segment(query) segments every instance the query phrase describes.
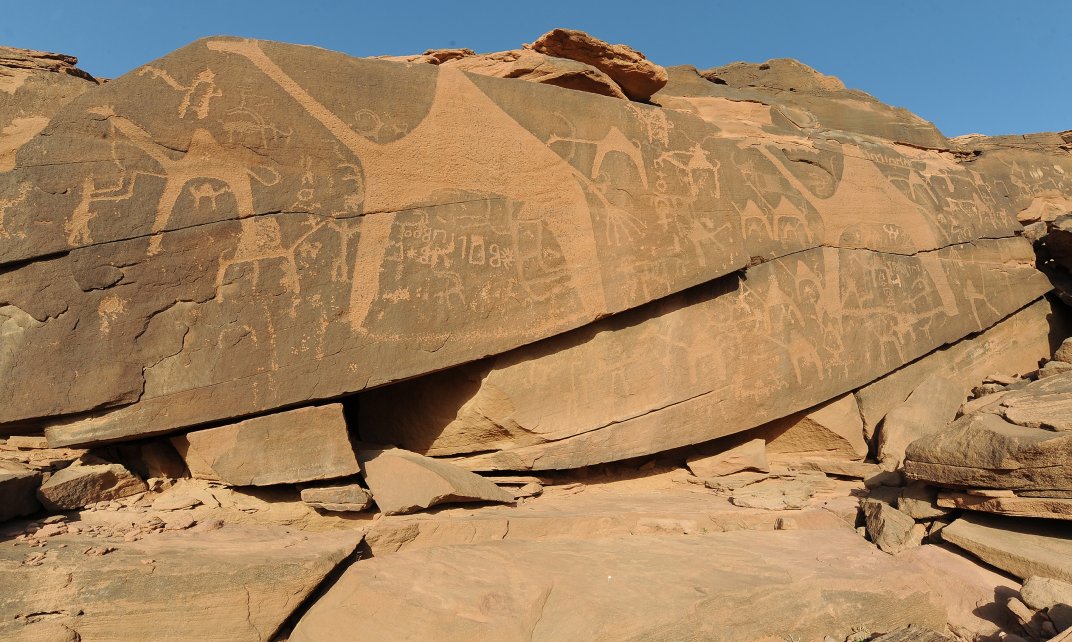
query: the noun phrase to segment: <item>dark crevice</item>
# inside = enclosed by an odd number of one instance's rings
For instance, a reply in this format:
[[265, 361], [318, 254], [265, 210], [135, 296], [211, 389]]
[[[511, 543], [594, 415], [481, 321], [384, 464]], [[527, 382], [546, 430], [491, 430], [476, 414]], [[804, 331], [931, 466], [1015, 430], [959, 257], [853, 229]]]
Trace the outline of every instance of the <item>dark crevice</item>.
[[268, 639], [273, 641], [288, 640], [297, 624], [313, 606], [317, 602], [329, 592], [351, 566], [361, 560], [372, 558], [373, 554], [371, 548], [363, 538], [362, 540], [351, 554], [339, 562], [290, 614], [279, 627]]

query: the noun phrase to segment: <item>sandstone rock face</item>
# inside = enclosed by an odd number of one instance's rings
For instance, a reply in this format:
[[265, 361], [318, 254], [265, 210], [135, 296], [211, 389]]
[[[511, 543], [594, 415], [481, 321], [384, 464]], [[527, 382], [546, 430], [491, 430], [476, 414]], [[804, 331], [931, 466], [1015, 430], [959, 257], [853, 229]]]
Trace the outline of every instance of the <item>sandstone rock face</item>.
[[[538, 547], [510, 541], [409, 551], [370, 559], [349, 568], [336, 585], [297, 623], [291, 641], [418, 638], [524, 640], [700, 639], [722, 641], [774, 638], [789, 630], [805, 639], [822, 639], [822, 635], [848, 636], [854, 625], [887, 632], [911, 622], [936, 628], [944, 626], [946, 613], [916, 576], [899, 575], [890, 559], [846, 529], [809, 537], [802, 531], [736, 532], [658, 538], [647, 536], [605, 538], [591, 541], [547, 540]], [[659, 599], [652, 600], [652, 586], [658, 586]], [[874, 576], [884, 577], [881, 587], [875, 585]]]
[[296, 483], [349, 476], [358, 473], [358, 462], [349, 438], [341, 404], [332, 404], [324, 406], [304, 408], [260, 417], [225, 426], [192, 432], [172, 439], [194, 478], [218, 480], [236, 486]]
[[[478, 76], [441, 66], [352, 59], [316, 49], [229, 39], [208, 38], [74, 100], [20, 155], [20, 164], [2, 180], [15, 202], [5, 209], [4, 227], [28, 235], [21, 243], [0, 245], [0, 262], [24, 261], [67, 250], [66, 256], [32, 262], [0, 275], [0, 296], [9, 327], [0, 392], [13, 401], [0, 410], [0, 424], [95, 411], [99, 417], [53, 420], [48, 435], [54, 444], [99, 443], [159, 433], [341, 395], [509, 350], [766, 260], [737, 297], [788, 296], [787, 309], [816, 306], [810, 297], [829, 281], [831, 324], [867, 306], [887, 285], [855, 281], [878, 270], [919, 285], [910, 333], [940, 337], [896, 340], [911, 348], [875, 348], [889, 364], [760, 420], [765, 421], [823, 402], [940, 345], [991, 324], [1048, 287], [1021, 259], [1014, 221], [977, 176], [943, 156], [842, 131], [832, 139], [806, 138], [771, 105], [730, 101], [715, 94], [677, 98], [674, 109], [639, 105], [549, 87]], [[798, 331], [775, 350], [778, 360], [812, 358], [800, 341], [836, 344], [837, 330], [827, 326], [820, 338]], [[532, 106], [554, 102], [570, 123]], [[1010, 262], [1011, 269], [993, 284], [995, 262]], [[36, 395], [38, 385], [66, 391], [61, 397]], [[965, 324], [921, 320], [932, 312]], [[762, 328], [787, 322], [776, 309]], [[950, 281], [972, 284], [960, 293], [946, 287]], [[1015, 292], [1015, 305], [999, 292], [1007, 286]], [[18, 201], [18, 188], [40, 186]], [[64, 356], [47, 348], [63, 340]]]
[[620, 86], [625, 95], [633, 100], [646, 101], [667, 83], [667, 74], [665, 69], [647, 60], [644, 55], [625, 45], [611, 45], [580, 31], [567, 29], [555, 29], [543, 35], [527, 47], [537, 52], [550, 56], [569, 59], [589, 65], [603, 72]]
[[[11, 170], [15, 164], [15, 153], [30, 139], [44, 129], [52, 115], [70, 100], [98, 85], [93, 77], [76, 67], [77, 59], [71, 56], [0, 46], [0, 110], [0, 172]], [[8, 233], [0, 224], [0, 239], [7, 243], [17, 242], [18, 232]], [[6, 195], [0, 201], [6, 208]], [[4, 219], [0, 209], [0, 223]]]
[[1040, 359], [1048, 357], [1054, 349], [1054, 338], [1072, 333], [1063, 310], [1046, 300], [1041, 300], [1019, 311], [983, 332], [932, 352], [924, 357], [856, 391], [856, 395], [864, 422], [865, 435], [870, 439], [879, 424], [889, 410], [906, 400], [916, 385], [934, 373], [958, 382], [964, 396], [986, 376], [994, 373], [1025, 374], [1035, 370]]
[[47, 508], [60, 511], [76, 509], [101, 501], [112, 500], [132, 495], [147, 490], [145, 483], [121, 464], [109, 463], [93, 459], [84, 459], [53, 474], [40, 487], [37, 492], [38, 499]]
[[0, 522], [21, 516], [31, 514], [40, 509], [36, 494], [42, 480], [42, 473], [17, 463], [0, 460]]
[[1072, 538], [1066, 525], [1044, 521], [969, 514], [952, 523], [942, 531], [943, 539], [970, 552], [984, 561], [1022, 579], [1037, 576], [1048, 577], [1072, 583]]
[[766, 454], [765, 442], [761, 439], [756, 439], [718, 454], [698, 457], [690, 457], [687, 461], [688, 468], [696, 477], [705, 478], [723, 476], [745, 471], [769, 472], [770, 468]]
[[472, 73], [502, 78], [512, 78], [623, 99], [627, 98], [618, 84], [602, 71], [588, 64], [563, 58], [558, 58], [527, 50], [513, 50], [502, 52], [458, 58], [440, 64]]
[[928, 434], [942, 430], [954, 419], [958, 410], [965, 401], [964, 393], [955, 382], [941, 375], [932, 375], [918, 385], [905, 402], [895, 407], [886, 415], [878, 435], [878, 452], [880, 461], [889, 471], [900, 468], [904, 458], [905, 448], [914, 441]]
[[[466, 458], [465, 466], [476, 468], [533, 469], [569, 468], [656, 452], [732, 434], [809, 407], [856, 388], [940, 345], [1001, 320], [1002, 311], [1023, 307], [1045, 290], [1022, 241], [1010, 238], [909, 257], [830, 248], [803, 252], [752, 267], [744, 281], [717, 282], [487, 361], [363, 394], [358, 428], [363, 439], [391, 443], [434, 456], [501, 450]], [[985, 302], [965, 296], [968, 290], [993, 292]], [[954, 292], [940, 285], [959, 281], [974, 284]], [[912, 286], [886, 289], [888, 280]]]
[[773, 422], [754, 431], [767, 440], [766, 451], [779, 460], [798, 461], [808, 459], [862, 460], [868, 454], [868, 447], [864, 437], [862, 420], [855, 397], [851, 394], [845, 394], [817, 407]]
[[513, 502], [513, 495], [475, 474], [452, 465], [400, 449], [359, 451], [361, 474], [372, 491], [374, 500], [381, 511], [387, 515], [404, 514], [444, 503], [467, 502]]
[[373, 504], [373, 500], [369, 492], [354, 482], [349, 484], [342, 484], [302, 488], [301, 493], [301, 498], [303, 502], [314, 507], [329, 511], [340, 512], [359, 512], [370, 508]]
[[1072, 498], [1037, 497], [1023, 496], [988, 497], [969, 493], [942, 492], [937, 500], [939, 506], [986, 512], [1008, 516], [1072, 520]]
[[6, 640], [80, 640], [84, 641], [185, 639], [258, 642], [271, 639], [284, 620], [335, 566], [353, 551], [361, 539], [357, 533], [301, 534], [279, 528], [233, 527], [208, 532], [163, 534], [150, 539], [126, 543], [103, 556], [83, 555], [83, 551], [96, 543], [83, 536], [63, 535], [49, 540], [67, 547], [50, 546], [43, 565], [24, 565], [25, 547], [0, 544], [0, 614], [0, 637]]
[[1072, 584], [1055, 579], [1046, 577], [1032, 576], [1024, 581], [1021, 591], [1023, 602], [1035, 610], [1048, 609], [1058, 604], [1072, 605]]
[[916, 520], [925, 520], [938, 518], [946, 515], [952, 511], [938, 502], [938, 489], [922, 482], [914, 482], [907, 485], [902, 491], [896, 502], [896, 506], [899, 511]]

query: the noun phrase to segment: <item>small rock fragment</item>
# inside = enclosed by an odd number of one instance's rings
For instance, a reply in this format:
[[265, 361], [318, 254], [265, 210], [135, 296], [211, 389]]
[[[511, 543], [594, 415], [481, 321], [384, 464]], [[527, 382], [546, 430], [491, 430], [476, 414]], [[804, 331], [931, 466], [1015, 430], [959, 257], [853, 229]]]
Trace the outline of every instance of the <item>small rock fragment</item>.
[[917, 528], [916, 522], [912, 518], [896, 509], [887, 503], [870, 499], [864, 499], [861, 503], [865, 519], [867, 532], [873, 542], [883, 551], [891, 554], [895, 554], [920, 545], [926, 528]]
[[336, 512], [358, 512], [366, 510], [372, 506], [374, 500], [367, 490], [355, 483], [337, 484], [326, 486], [308, 487], [301, 489], [300, 494], [303, 502], [313, 507]]
[[146, 491], [147, 487], [143, 481], [120, 464], [108, 463], [91, 457], [87, 457], [74, 464], [57, 472], [41, 485], [37, 492], [38, 500], [49, 510], [72, 510], [107, 501], [106, 506], [114, 510], [121, 507], [118, 503], [108, 501]]

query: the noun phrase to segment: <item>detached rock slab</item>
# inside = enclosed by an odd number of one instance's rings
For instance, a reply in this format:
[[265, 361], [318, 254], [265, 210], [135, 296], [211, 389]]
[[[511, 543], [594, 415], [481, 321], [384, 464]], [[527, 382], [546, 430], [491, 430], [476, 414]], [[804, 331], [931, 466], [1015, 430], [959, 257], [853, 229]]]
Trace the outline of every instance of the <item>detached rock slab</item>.
[[339, 512], [361, 512], [373, 506], [373, 499], [367, 490], [354, 483], [304, 488], [300, 490], [300, 497], [305, 504], [328, 511]]
[[383, 450], [364, 450], [357, 452], [361, 462], [361, 474], [372, 491], [376, 504], [384, 514], [391, 515], [411, 513], [439, 504], [461, 502], [499, 502], [512, 503], [515, 496], [476, 474], [448, 463], [399, 449]]
[[41, 485], [37, 492], [38, 500], [48, 509], [61, 511], [78, 509], [100, 501], [107, 501], [130, 496], [148, 490], [144, 481], [120, 464], [106, 462], [90, 458], [86, 458], [57, 472]]
[[931, 375], [916, 387], [906, 401], [895, 407], [886, 415], [878, 435], [879, 461], [890, 470], [900, 468], [904, 459], [906, 447], [915, 440], [946, 427], [955, 417], [958, 410], [965, 400], [964, 392], [956, 382], [939, 375]]
[[543, 35], [527, 47], [537, 52], [551, 56], [569, 59], [592, 66], [603, 72], [618, 84], [630, 99], [644, 102], [668, 83], [668, 72], [662, 67], [651, 62], [641, 53], [625, 45], [613, 45], [593, 37], [582, 31], [567, 29], [555, 29]]
[[350, 476], [358, 472], [358, 462], [350, 441], [341, 403], [322, 406], [302, 408], [251, 419], [225, 426], [197, 431], [173, 438], [172, 442], [185, 461], [193, 477], [219, 481], [236, 486], [256, 486], [313, 481]]
[[1072, 584], [1062, 581], [1047, 577], [1033, 576], [1024, 581], [1021, 591], [1023, 602], [1035, 610], [1049, 609], [1058, 604], [1072, 605]]
[[36, 496], [36, 492], [41, 483], [42, 476], [40, 472], [14, 462], [0, 460], [0, 522], [36, 512], [40, 507]]
[[883, 551], [891, 554], [895, 554], [920, 545], [925, 530], [917, 527], [915, 521], [908, 515], [884, 502], [872, 499], [865, 499], [861, 503], [866, 523], [866, 529], [873, 542]]
[[764, 439], [755, 439], [729, 450], [714, 455], [693, 457], [687, 458], [687, 465], [690, 471], [699, 478], [706, 478], [717, 477], [747, 471], [769, 472], [770, 469], [766, 454]]
[[942, 539], [971, 553], [985, 562], [1023, 579], [1033, 576], [1044, 576], [1072, 583], [1072, 533], [1066, 524], [1041, 520], [1012, 518], [969, 514], [957, 520], [942, 530]]

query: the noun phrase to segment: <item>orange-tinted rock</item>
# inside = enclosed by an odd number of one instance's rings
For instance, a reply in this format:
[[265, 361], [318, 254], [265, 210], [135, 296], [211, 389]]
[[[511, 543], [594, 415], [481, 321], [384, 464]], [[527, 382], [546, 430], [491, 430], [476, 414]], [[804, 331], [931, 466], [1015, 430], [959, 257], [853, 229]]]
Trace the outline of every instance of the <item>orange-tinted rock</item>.
[[521, 49], [454, 59], [441, 64], [472, 73], [502, 78], [512, 78], [623, 99], [627, 98], [619, 86], [606, 74], [593, 66], [572, 60], [545, 55], [534, 51]]
[[400, 449], [360, 451], [361, 473], [372, 492], [373, 498], [381, 512], [388, 515], [411, 513], [440, 504], [463, 502], [513, 502], [514, 496], [494, 484], [473, 473], [450, 464]]
[[633, 100], [645, 101], [662, 88], [667, 82], [666, 70], [646, 59], [644, 55], [625, 45], [612, 45], [580, 31], [568, 29], [555, 29], [543, 35], [527, 47], [537, 52], [550, 56], [574, 60], [591, 66], [603, 72], [619, 85], [626, 96]]

